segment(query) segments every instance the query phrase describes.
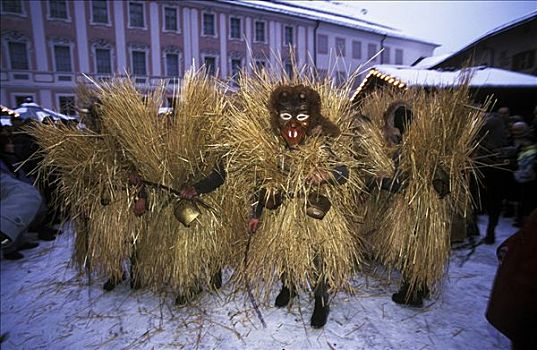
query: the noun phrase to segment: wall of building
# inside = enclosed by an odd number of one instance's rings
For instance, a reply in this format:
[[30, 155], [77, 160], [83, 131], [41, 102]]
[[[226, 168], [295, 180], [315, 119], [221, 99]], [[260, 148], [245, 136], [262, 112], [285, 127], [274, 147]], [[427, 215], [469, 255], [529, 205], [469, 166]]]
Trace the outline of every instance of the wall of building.
[[[193, 64], [199, 67], [207, 56], [215, 57], [219, 76], [224, 79], [232, 79], [232, 62], [249, 69], [257, 64], [263, 64], [277, 75], [294, 59], [299, 65], [316, 62], [318, 70], [344, 80], [352, 71], [368, 62], [368, 45], [375, 44], [376, 51], [381, 49], [381, 41], [395, 52], [396, 48], [402, 51], [402, 64], [409, 64], [419, 57], [432, 55], [435, 45], [409, 40], [391, 38], [369, 32], [257, 9], [241, 7], [233, 4], [208, 1], [110, 1], [106, 3], [108, 20], [98, 24], [94, 21], [92, 1], [66, 1], [66, 18], [50, 18], [50, 1], [37, 1], [21, 0], [21, 13], [1, 13], [2, 50], [0, 80], [1, 84], [0, 97], [2, 104], [15, 107], [17, 98], [30, 95], [38, 104], [60, 111], [60, 97], [73, 96], [77, 81], [85, 80], [82, 74], [98, 79], [116, 75], [133, 74], [133, 51], [145, 53], [145, 75], [135, 77], [140, 87], [151, 88], [163, 78], [171, 78], [170, 93], [178, 78], [168, 75], [167, 58], [179, 59], [179, 79]], [[29, 65], [24, 69], [11, 67], [9, 42], [25, 43]], [[56, 68], [55, 45], [68, 47], [71, 61], [70, 70], [59, 72]], [[102, 55], [104, 50], [110, 53], [111, 74], [97, 71], [97, 54]], [[130, 6], [143, 9], [143, 28], [135, 28], [130, 25]], [[177, 30], [165, 30], [165, 9], [176, 9]], [[205, 13], [214, 14], [215, 36], [203, 35]], [[241, 38], [230, 38], [230, 18], [239, 18], [241, 23]], [[329, 52], [319, 54], [317, 38], [319, 34], [327, 36]], [[289, 46], [285, 41], [286, 27], [292, 28], [294, 57], [290, 57]], [[255, 41], [256, 26], [258, 22], [265, 25], [265, 41]], [[345, 42], [346, 51], [343, 57], [335, 52], [336, 40]], [[361, 55], [353, 57], [353, 41], [361, 43]], [[370, 64], [382, 63], [379, 57]], [[395, 63], [393, 53], [391, 60], [383, 63]]]
[[524, 24], [490, 37], [477, 43], [471, 47], [450, 58], [439, 65], [442, 68], [448, 68], [452, 67], [459, 68], [469, 62], [473, 65], [485, 65], [528, 74], [537, 75], [537, 33], [537, 18], [534, 19]]

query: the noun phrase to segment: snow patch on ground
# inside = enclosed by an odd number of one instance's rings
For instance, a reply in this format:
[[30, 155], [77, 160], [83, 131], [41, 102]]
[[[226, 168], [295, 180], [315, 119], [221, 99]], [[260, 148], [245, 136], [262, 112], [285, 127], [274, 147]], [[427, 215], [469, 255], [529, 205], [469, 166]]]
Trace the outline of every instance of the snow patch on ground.
[[[353, 296], [342, 292], [333, 297], [328, 323], [322, 330], [315, 330], [308, 326], [314, 304], [308, 295], [300, 295], [289, 308], [280, 309], [264, 304], [260, 308], [268, 328], [262, 327], [245, 295], [233, 292], [228, 284], [218, 293], [204, 293], [191, 306], [175, 307], [173, 295], [158, 295], [144, 290], [132, 291], [126, 281], [111, 292], [104, 292], [101, 288], [103, 281], [94, 279], [89, 286], [86, 278], [78, 275], [70, 265], [73, 236], [69, 230], [52, 242], [41, 242], [38, 248], [24, 252], [25, 259], [17, 261], [2, 260], [0, 268], [0, 331], [8, 337], [2, 344], [2, 349], [218, 349], [226, 350], [239, 349], [330, 349], [509, 349], [509, 341], [487, 322], [484, 315], [497, 266], [495, 251], [497, 245], [480, 245], [467, 261], [468, 250], [454, 250], [443, 290], [437, 298], [426, 300], [424, 308], [418, 309], [398, 306], [391, 301], [391, 294], [397, 290], [397, 283], [388, 284], [384, 281], [369, 277], [357, 276], [352, 282], [357, 291]], [[498, 243], [515, 232], [510, 219], [502, 219], [497, 229]], [[479, 226], [484, 233], [487, 217], [480, 217]]]

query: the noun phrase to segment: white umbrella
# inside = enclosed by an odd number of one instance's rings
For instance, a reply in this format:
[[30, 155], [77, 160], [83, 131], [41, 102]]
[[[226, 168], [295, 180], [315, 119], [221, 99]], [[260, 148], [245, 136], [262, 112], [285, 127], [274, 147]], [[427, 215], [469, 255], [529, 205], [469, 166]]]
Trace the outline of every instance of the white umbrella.
[[77, 120], [77, 118], [65, 115], [51, 110], [40, 106], [32, 101], [28, 103], [23, 103], [14, 111], [19, 114], [21, 119], [28, 119], [30, 118], [42, 122], [45, 117], [49, 117], [56, 121], [63, 120]]

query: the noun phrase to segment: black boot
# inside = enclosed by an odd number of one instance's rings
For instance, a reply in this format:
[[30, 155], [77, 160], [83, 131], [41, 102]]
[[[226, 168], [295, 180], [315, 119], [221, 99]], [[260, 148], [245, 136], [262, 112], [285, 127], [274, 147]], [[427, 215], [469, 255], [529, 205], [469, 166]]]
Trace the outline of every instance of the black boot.
[[107, 291], [111, 291], [119, 284], [126, 279], [126, 277], [124, 273], [120, 279], [110, 278], [103, 284], [103, 290]]
[[392, 301], [398, 304], [402, 305], [406, 305], [414, 307], [423, 307], [423, 297], [429, 294], [428, 288], [421, 288], [416, 290], [409, 295], [409, 285], [405, 282], [403, 282], [398, 292], [397, 292], [392, 295]]
[[284, 285], [282, 285], [282, 288], [277, 297], [276, 296], [275, 305], [277, 307], [284, 307], [288, 305], [292, 297], [293, 298], [296, 294], [297, 293], [293, 290], [295, 289], [291, 290]]
[[7, 253], [3, 253], [3, 255], [4, 259], [11, 260], [19, 260], [23, 258], [25, 256], [15, 250]]
[[212, 276], [211, 281], [211, 287], [214, 289], [220, 289], [222, 286], [222, 273], [220, 269]]
[[315, 305], [313, 313], [311, 319], [311, 326], [314, 328], [322, 328], [326, 324], [329, 311], [329, 298], [325, 288], [319, 288], [320, 290], [316, 290], [315, 297]]
[[495, 232], [494, 228], [490, 228], [490, 226], [487, 230], [487, 233], [483, 241], [486, 244], [490, 244], [490, 245], [495, 243]]

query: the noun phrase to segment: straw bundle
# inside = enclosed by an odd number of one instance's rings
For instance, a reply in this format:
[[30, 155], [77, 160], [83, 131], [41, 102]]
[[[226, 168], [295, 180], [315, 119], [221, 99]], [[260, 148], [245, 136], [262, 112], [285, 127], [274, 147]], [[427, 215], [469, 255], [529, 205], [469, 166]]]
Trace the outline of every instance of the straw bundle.
[[[120, 192], [125, 191], [125, 187], [118, 179], [127, 178], [120, 159], [114, 150], [112, 140], [105, 136], [95, 134], [88, 130], [83, 131], [61, 125], [51, 125], [37, 124], [28, 131], [37, 141], [43, 150], [44, 156], [41, 166], [41, 174], [54, 170], [59, 176], [59, 188], [54, 205], [64, 209], [75, 222], [76, 229], [74, 260], [77, 266], [89, 268], [90, 271], [104, 272], [109, 276], [121, 276], [120, 260], [130, 255], [129, 234], [128, 223], [110, 225], [119, 207], [127, 207], [125, 195]], [[103, 198], [109, 198], [111, 206], [105, 206], [101, 203]]]
[[[406, 101], [411, 107], [413, 114], [412, 124], [403, 137], [403, 142], [400, 146], [400, 170], [409, 176], [402, 192], [391, 195], [384, 193], [372, 198], [369, 203], [371, 215], [377, 222], [376, 227], [366, 224], [368, 230], [375, 233], [370, 238], [377, 256], [389, 267], [401, 270], [403, 277], [410, 285], [409, 294], [416, 288], [428, 287], [432, 291], [444, 274], [449, 255], [451, 222], [455, 212], [466, 216], [470, 205], [469, 177], [474, 175], [474, 163], [470, 156], [476, 146], [476, 136], [480, 126], [483, 110], [472, 107], [468, 94], [467, 84], [460, 88], [442, 90], [428, 93], [424, 91], [408, 90], [404, 92], [386, 90], [372, 94], [362, 108], [361, 113], [373, 119], [373, 123], [380, 129], [384, 122], [382, 115], [388, 105], [397, 100]], [[449, 185], [450, 193], [442, 200], [434, 189], [432, 184], [435, 174], [441, 167], [449, 176]], [[394, 148], [386, 147], [386, 159], [395, 152]]]
[[[257, 189], [265, 189], [270, 192], [278, 191], [286, 197], [281, 206], [273, 211], [265, 209], [259, 230], [252, 236], [245, 269], [241, 264], [237, 277], [240, 283], [245, 278], [256, 287], [254, 293], [268, 297], [272, 287], [284, 276], [287, 283], [301, 290], [308, 289], [317, 283], [320, 278], [324, 278], [332, 289], [344, 288], [360, 257], [360, 244], [353, 231], [348, 215], [353, 201], [353, 191], [359, 191], [364, 183], [353, 175], [347, 183], [339, 186], [325, 185], [314, 187], [308, 184], [308, 176], [320, 170], [332, 171], [335, 166], [345, 164], [350, 170], [362, 167], [353, 150], [351, 123], [352, 110], [348, 96], [351, 82], [343, 87], [334, 87], [329, 80], [319, 81], [312, 75], [302, 74], [290, 80], [287, 76], [278, 81], [263, 71], [250, 76], [242, 75], [239, 81], [240, 89], [233, 104], [226, 136], [230, 151], [229, 156], [232, 174], [229, 178], [230, 187], [250, 200]], [[307, 136], [304, 144], [294, 151], [288, 150], [280, 136], [273, 134], [267, 104], [270, 94], [280, 84], [296, 85], [301, 84], [311, 87], [320, 94], [322, 107], [321, 114], [339, 126], [342, 134], [334, 139], [319, 135]], [[321, 220], [314, 219], [306, 215], [307, 197], [311, 194], [322, 194], [333, 204], [327, 215]]]
[[[226, 104], [223, 92], [218, 89], [215, 83], [201, 71], [192, 71], [187, 74], [176, 97], [178, 102], [170, 116], [158, 116], [157, 112], [160, 105], [163, 91], [159, 89], [143, 98], [130, 80], [115, 81], [102, 85], [101, 103], [105, 129], [112, 135], [125, 155], [131, 170], [137, 173], [146, 181], [177, 191], [185, 185], [195, 183], [209, 174], [227, 151], [218, 141], [224, 129]], [[211, 209], [200, 207], [202, 214], [191, 228], [183, 227], [173, 215], [174, 206], [179, 200], [176, 195], [151, 184], [147, 184], [150, 206], [148, 212], [140, 219], [143, 223], [142, 233], [136, 237], [135, 248], [136, 264], [133, 269], [137, 279], [141, 284], [154, 289], [161, 289], [166, 285], [186, 295], [199, 284], [205, 282], [229, 260], [232, 238], [238, 231], [230, 229], [233, 216], [223, 215], [222, 206], [225, 189], [220, 189], [214, 193], [205, 195], [201, 198]]]

